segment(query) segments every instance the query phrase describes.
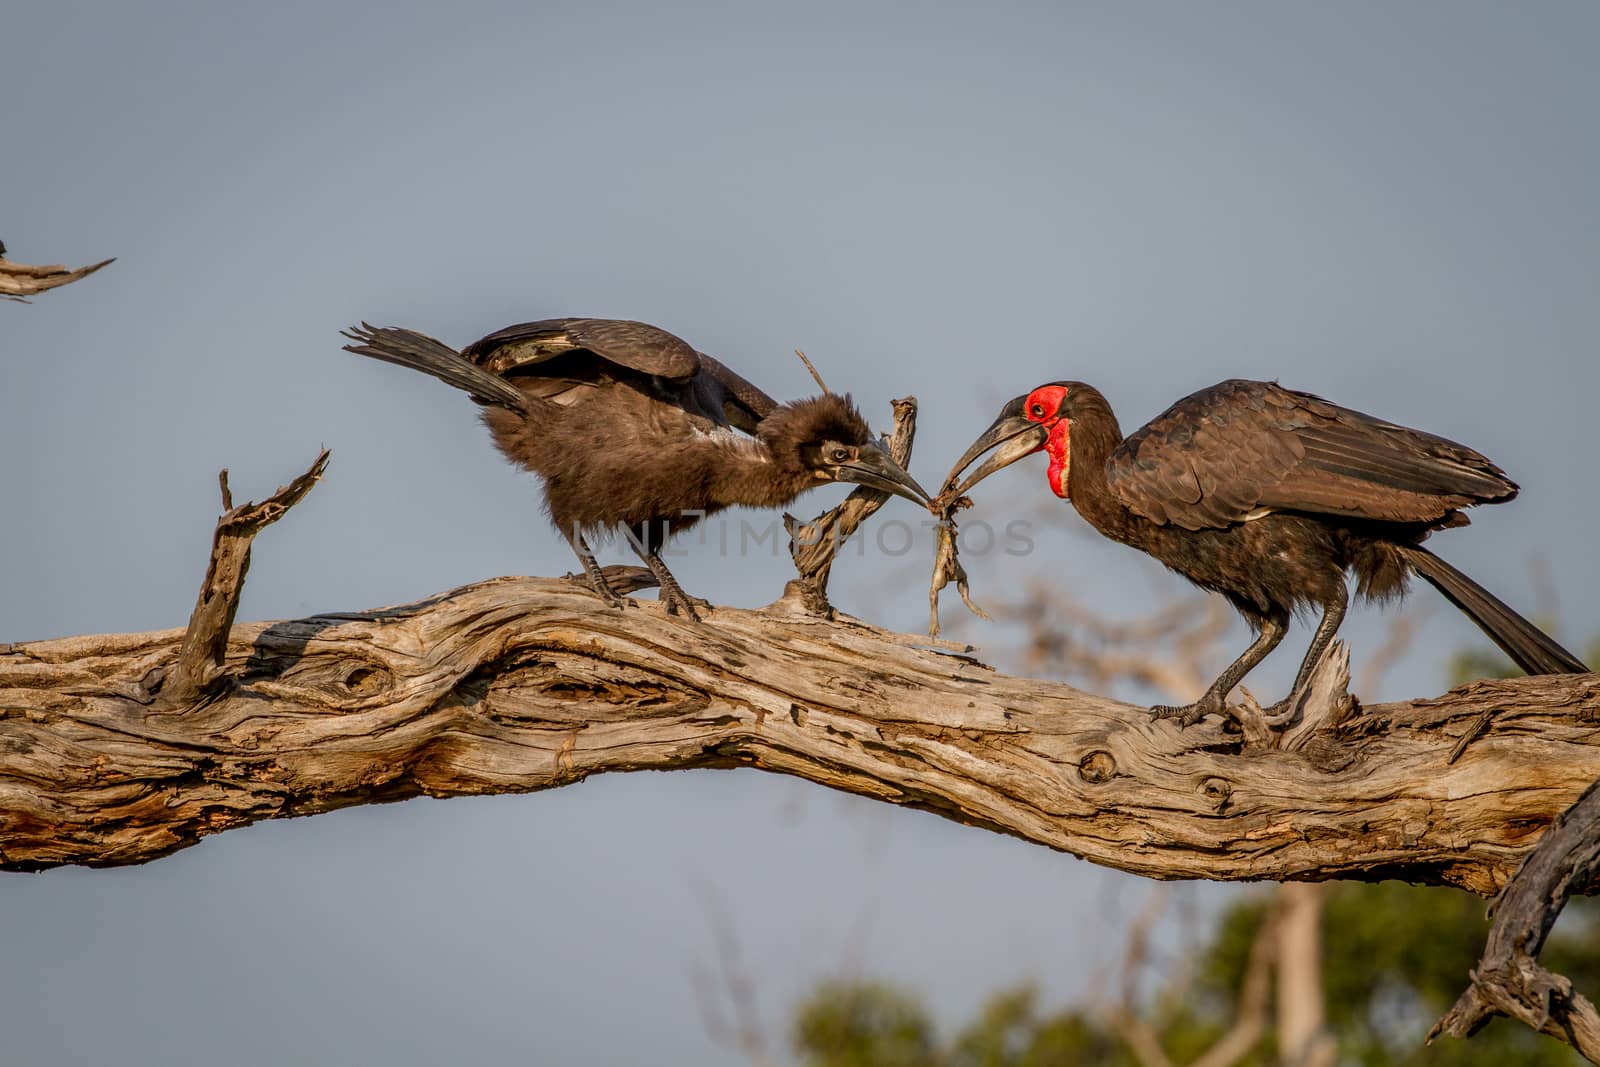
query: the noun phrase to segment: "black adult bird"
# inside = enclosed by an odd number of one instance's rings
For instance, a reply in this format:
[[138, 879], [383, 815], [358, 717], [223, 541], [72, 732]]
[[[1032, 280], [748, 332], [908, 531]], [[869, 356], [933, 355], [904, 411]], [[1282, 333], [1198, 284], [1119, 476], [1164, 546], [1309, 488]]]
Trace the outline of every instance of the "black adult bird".
[[[1360, 595], [1377, 601], [1402, 595], [1409, 573], [1420, 574], [1475, 623], [1528, 674], [1587, 673], [1587, 666], [1524, 618], [1420, 544], [1433, 530], [1468, 524], [1461, 507], [1511, 500], [1519, 489], [1485, 456], [1446, 439], [1390, 423], [1269, 382], [1229, 380], [1190, 395], [1125, 439], [1105, 398], [1091, 386], [1071, 381], [1049, 383], [1013, 400], [956, 463], [940, 501], [964, 493], [984, 477], [1036, 451], [1048, 453], [1047, 483], [1101, 534], [1144, 551], [1196, 584], [1225, 596], [1257, 633], [1256, 641], [1192, 705], [1153, 709], [1188, 725], [1208, 713], [1223, 713], [1226, 695], [1282, 640], [1294, 609], [1319, 606], [1323, 614], [1288, 699], [1299, 697], [1320, 655], [1340, 627], [1348, 603], [1346, 571], [1354, 573]], [[990, 449], [998, 450], [958, 486], [955, 481], [970, 464]]]
[[926, 504], [927, 494], [883, 449], [849, 398], [830, 393], [781, 405], [742, 377], [665, 330], [635, 321], [567, 317], [515, 325], [488, 335], [460, 352], [411, 330], [363, 326], [345, 331], [348, 351], [420, 370], [472, 395], [500, 451], [512, 462], [541, 476], [548, 515], [579, 557], [593, 590], [615, 607], [623, 603], [597, 565], [584, 535], [621, 529], [656, 578], [668, 610], [698, 619], [694, 600], [685, 594], [659, 556], [667, 538], [730, 506], [779, 507], [811, 488], [838, 480], [853, 482]]

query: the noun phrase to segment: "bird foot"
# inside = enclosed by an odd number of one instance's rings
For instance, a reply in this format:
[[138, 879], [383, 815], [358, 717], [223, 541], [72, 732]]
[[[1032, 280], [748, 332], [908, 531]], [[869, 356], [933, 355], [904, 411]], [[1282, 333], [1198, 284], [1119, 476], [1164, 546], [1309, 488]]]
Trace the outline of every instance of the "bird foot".
[[712, 607], [710, 601], [688, 595], [672, 575], [658, 555], [649, 554], [642, 557], [657, 581], [658, 587], [658, 598], [669, 615], [683, 615], [693, 622], [700, 622], [700, 610], [710, 611]]
[[1286, 698], [1262, 710], [1262, 714], [1269, 725], [1279, 726], [1286, 725], [1300, 710], [1300, 694], [1293, 692]]
[[1180, 729], [1196, 724], [1208, 714], [1214, 714], [1225, 717], [1227, 714], [1222, 697], [1209, 694], [1191, 704], [1182, 706], [1164, 705], [1156, 705], [1151, 708], [1151, 713], [1155, 719], [1177, 718]]
[[594, 592], [609, 607], [615, 610], [623, 610], [629, 603], [628, 598], [620, 595], [611, 588], [602, 575], [577, 574], [569, 572], [563, 577]]
[[672, 615], [684, 614], [690, 621], [701, 622], [700, 612], [713, 610], [710, 600], [691, 596], [678, 588], [662, 591], [661, 598], [667, 612]]

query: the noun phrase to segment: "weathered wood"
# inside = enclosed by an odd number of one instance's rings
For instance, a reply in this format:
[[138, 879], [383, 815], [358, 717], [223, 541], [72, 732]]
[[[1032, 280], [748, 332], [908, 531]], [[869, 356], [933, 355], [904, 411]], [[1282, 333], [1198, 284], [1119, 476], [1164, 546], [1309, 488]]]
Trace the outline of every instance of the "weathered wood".
[[[1118, 869], [1156, 878], [1304, 879], [1401, 877], [1491, 893], [1502, 887], [1546, 827], [1600, 776], [1600, 677], [1590, 675], [1475, 682], [1437, 699], [1372, 707], [1309, 736], [1298, 750], [1251, 749], [1212, 719], [1184, 731], [1137, 708], [1054, 683], [1001, 675], [982, 665], [855, 622], [720, 608], [699, 625], [664, 615], [653, 603], [611, 612], [586, 591], [562, 580], [496, 579], [400, 608], [233, 627], [225, 665], [231, 684], [208, 702], [176, 710], [151, 697], [145, 682], [175, 662], [184, 632], [78, 637], [0, 647], [0, 866], [11, 869], [141, 863], [248, 822], [410, 797], [524, 792], [564, 785], [604, 771], [756, 766], [1014, 835]], [[1489, 708], [1497, 715], [1454, 764], [1447, 762], [1454, 742]]]
[[26, 303], [25, 297], [37, 294], [84, 278], [115, 261], [109, 259], [75, 270], [69, 269], [63, 265], [36, 266], [17, 262], [7, 259], [5, 246], [0, 242], [0, 298]]
[[1571, 1045], [1591, 1062], [1600, 1063], [1600, 1015], [1591, 1001], [1575, 990], [1569, 979], [1548, 971], [1537, 962], [1544, 942], [1570, 896], [1592, 884], [1600, 873], [1600, 785], [1599, 781], [1571, 806], [1536, 846], [1494, 905], [1494, 919], [1479, 966], [1473, 971], [1471, 984], [1426, 1036], [1429, 1043], [1441, 1033], [1467, 1038], [1502, 1013]]
[[[890, 494], [859, 485], [838, 505], [804, 525], [792, 515], [785, 513], [784, 522], [790, 541], [790, 551], [798, 576], [787, 584], [783, 598], [813, 615], [829, 617], [833, 610], [826, 593], [832, 566], [838, 550], [860, 525], [888, 501]], [[887, 452], [903, 468], [909, 467], [915, 434], [918, 405], [915, 396], [892, 400], [893, 428], [887, 444]], [[822, 380], [803, 353], [796, 351], [821, 386]]]
[[192, 703], [206, 693], [222, 677], [228, 642], [248, 568], [253, 539], [260, 530], [278, 520], [311, 489], [324, 474], [330, 453], [324, 448], [308, 470], [262, 502], [234, 506], [226, 468], [218, 475], [224, 511], [216, 526], [208, 567], [175, 664], [159, 683], [160, 700], [168, 706]]

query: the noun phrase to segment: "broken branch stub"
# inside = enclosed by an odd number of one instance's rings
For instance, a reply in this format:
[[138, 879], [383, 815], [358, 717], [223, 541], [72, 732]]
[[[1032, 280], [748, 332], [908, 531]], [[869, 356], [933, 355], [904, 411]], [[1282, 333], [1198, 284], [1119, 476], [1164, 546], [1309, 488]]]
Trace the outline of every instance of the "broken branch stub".
[[217, 520], [207, 572], [175, 661], [160, 681], [159, 694], [162, 704], [188, 704], [213, 688], [223, 672], [229, 640], [250, 559], [251, 544], [259, 531], [279, 519], [310, 491], [325, 471], [330, 453], [325, 448], [306, 471], [259, 504], [249, 503], [234, 507], [226, 469], [218, 474], [225, 513]]
[[[790, 539], [790, 552], [799, 576], [787, 584], [781, 602], [797, 600], [807, 614], [831, 618], [832, 609], [827, 597], [827, 587], [832, 565], [839, 548], [865, 521], [888, 501], [890, 494], [858, 485], [838, 506], [802, 525], [792, 514], [784, 514], [785, 529]], [[909, 466], [916, 429], [917, 401], [915, 396], [892, 400], [893, 430], [886, 445], [889, 454], [903, 469]]]

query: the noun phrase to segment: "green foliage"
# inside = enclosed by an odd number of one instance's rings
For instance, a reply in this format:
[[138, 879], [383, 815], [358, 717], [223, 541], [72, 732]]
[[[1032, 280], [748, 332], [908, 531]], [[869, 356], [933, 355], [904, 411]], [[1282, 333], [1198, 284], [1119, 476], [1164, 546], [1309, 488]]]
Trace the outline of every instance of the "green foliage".
[[1114, 1042], [1080, 1013], [1069, 1011], [1047, 1014], [1040, 1012], [1036, 990], [1026, 986], [992, 995], [975, 1020], [955, 1036], [942, 1062], [950, 1067], [1050, 1067], [1057, 1064], [1119, 1064], [1126, 1061], [1114, 1056], [1120, 1051]]
[[793, 1021], [793, 1044], [805, 1063], [828, 1067], [919, 1067], [936, 1062], [934, 1024], [915, 996], [890, 985], [875, 982], [833, 980], [823, 983], [803, 1001]]
[[[1324, 983], [1329, 1022], [1349, 1060], [1374, 1067], [1420, 1064], [1460, 1067], [1482, 1064], [1557, 1065], [1585, 1062], [1566, 1047], [1513, 1022], [1500, 1019], [1470, 1040], [1441, 1039], [1430, 1049], [1419, 1042], [1429, 1025], [1451, 1005], [1464, 987], [1489, 931], [1485, 902], [1460, 890], [1389, 883], [1367, 885], [1350, 883], [1331, 886], [1325, 909]], [[1568, 975], [1582, 988], [1595, 988], [1594, 925], [1582, 903], [1576, 901], [1544, 956], [1547, 964]]]
[[[1500, 1019], [1466, 1042], [1443, 1037], [1432, 1047], [1422, 1046], [1422, 1035], [1462, 992], [1489, 930], [1484, 901], [1458, 890], [1392, 883], [1340, 883], [1328, 886], [1323, 915], [1324, 955], [1323, 977], [1327, 1024], [1338, 1042], [1342, 1063], [1378, 1067], [1497, 1067], [1502, 1064], [1550, 1067], [1585, 1062], [1565, 1046], [1511, 1022]], [[1228, 996], [1243, 977], [1247, 955], [1265, 910], [1264, 901], [1238, 904], [1223, 916], [1215, 939], [1201, 957], [1196, 984], [1200, 996]], [[1580, 989], [1594, 989], [1600, 981], [1600, 938], [1590, 903], [1575, 899], [1543, 956], [1547, 965], [1572, 979]]]
[[821, 985], [802, 1003], [793, 1028], [793, 1048], [806, 1067], [901, 1067], [1054, 1067], [1058, 1065], [1138, 1067], [1117, 1042], [1086, 1016], [1071, 1010], [1050, 1014], [1040, 1012], [1036, 991], [1026, 986], [997, 993], [987, 1001], [976, 1018], [947, 1041], [938, 1041], [933, 1017], [913, 994], [877, 982], [831, 982]]
[[[1461, 651], [1450, 659], [1448, 670], [1451, 685], [1458, 685], [1475, 679], [1488, 678], [1509, 678], [1522, 676], [1524, 672], [1514, 664], [1497, 649], [1482, 647], [1476, 647]], [[1583, 661], [1592, 666], [1600, 661], [1600, 638], [1589, 644]]]
[[1450, 659], [1448, 672], [1451, 685], [1458, 685], [1471, 680], [1486, 678], [1508, 678], [1521, 676], [1523, 672], [1497, 650], [1485, 648], [1472, 648], [1458, 653]]
[[[1341, 883], [1328, 887], [1323, 913], [1326, 1023], [1338, 1042], [1341, 1064], [1370, 1067], [1565, 1067], [1585, 1062], [1564, 1045], [1501, 1019], [1467, 1041], [1443, 1038], [1430, 1048], [1421, 1043], [1428, 1027], [1459, 995], [1487, 935], [1486, 903], [1459, 890], [1391, 884]], [[974, 1017], [947, 1037], [915, 994], [883, 983], [829, 982], [817, 988], [802, 1005], [793, 1028], [793, 1050], [807, 1067], [1138, 1067], [1138, 1061], [1098, 1011], [1079, 1007], [1042, 1007], [1035, 989], [1025, 986], [993, 994]], [[1171, 1062], [1181, 1065], [1194, 1061], [1230, 1029], [1251, 948], [1268, 907], [1266, 898], [1253, 895], [1222, 913], [1212, 939], [1196, 953], [1186, 986], [1163, 991], [1147, 1016]], [[1585, 990], [1600, 990], [1600, 916], [1587, 900], [1575, 900], [1546, 948], [1544, 963]], [[1275, 1053], [1270, 1035], [1238, 1067], [1274, 1067]]]

